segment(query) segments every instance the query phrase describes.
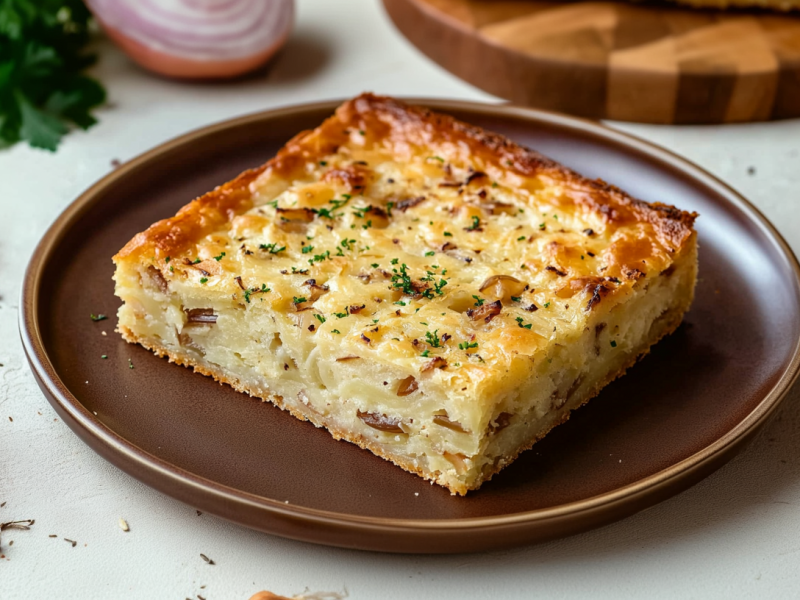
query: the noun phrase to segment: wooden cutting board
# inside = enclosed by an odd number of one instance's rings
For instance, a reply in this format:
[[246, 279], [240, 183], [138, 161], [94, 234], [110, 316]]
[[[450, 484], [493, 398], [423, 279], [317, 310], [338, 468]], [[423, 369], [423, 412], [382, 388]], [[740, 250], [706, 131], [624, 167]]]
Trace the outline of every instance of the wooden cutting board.
[[491, 93], [516, 103], [594, 118], [669, 124], [745, 122], [800, 117], [800, 13], [788, 15], [759, 12], [731, 12], [703, 11], [668, 6], [617, 2], [550, 2], [526, 0], [382, 0], [397, 28], [421, 51], [455, 75]]

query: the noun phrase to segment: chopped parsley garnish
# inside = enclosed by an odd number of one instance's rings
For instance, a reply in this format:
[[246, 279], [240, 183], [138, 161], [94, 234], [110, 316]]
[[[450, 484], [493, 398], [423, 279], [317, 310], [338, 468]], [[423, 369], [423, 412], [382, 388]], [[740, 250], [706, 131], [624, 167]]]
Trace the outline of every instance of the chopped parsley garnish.
[[101, 359], [106, 359], [109, 357], [105, 354], [103, 354], [102, 356], [101, 354]]
[[353, 214], [357, 216], [359, 218], [364, 218], [368, 212], [370, 212], [371, 208], [369, 205], [368, 207], [358, 208], [354, 208], [353, 210]]
[[462, 350], [467, 350], [473, 348], [477, 348], [479, 343], [475, 342], [471, 343], [466, 341], [465, 342], [459, 343], [458, 348]]
[[519, 302], [521, 299], [521, 297], [519, 297], [511, 296], [511, 300], [515, 302]]
[[334, 329], [333, 328], [332, 333], [338, 334], [342, 333], [337, 329]]
[[292, 266], [291, 271], [292, 274], [301, 274], [303, 275], [308, 273], [308, 269], [298, 269], [294, 266]]
[[526, 237], [527, 236], [523, 235], [519, 237], [518, 236], [517, 241], [522, 241], [526, 239]]
[[298, 305], [296, 304], [301, 304], [307, 301], [308, 300], [304, 297], [295, 297], [297, 296], [293, 297], [293, 304]]
[[314, 317], [322, 324], [326, 323], [326, 319], [323, 315], [314, 313]]
[[348, 313], [346, 309], [345, 312], [333, 313], [337, 318], [344, 318], [349, 316], [349, 311]]
[[266, 204], [276, 209], [278, 208], [278, 200], [276, 199], [274, 200], [266, 203]]
[[342, 199], [332, 199], [328, 202], [334, 207], [331, 209], [326, 208], [312, 209], [317, 215], [323, 218], [332, 219], [343, 216], [343, 213], [335, 213], [336, 210], [346, 205], [352, 197], [350, 194], [342, 194]]
[[201, 277], [199, 281], [200, 281], [201, 284], [206, 284], [208, 280], [208, 278], [206, 277]]
[[362, 224], [362, 229], [366, 230], [367, 229], [371, 227], [372, 227], [372, 220], [368, 220], [363, 226]]
[[435, 252], [433, 251], [427, 251], [429, 252], [425, 252], [425, 256], [434, 256], [435, 254]]
[[617, 342], [615, 340], [611, 340], [610, 343], [610, 344], [612, 348], [616, 348], [617, 346]]
[[544, 230], [546, 228], [546, 224], [544, 223], [540, 223], [539, 225], [539, 229], [542, 230]]
[[406, 306], [407, 304], [406, 302], [402, 301], [397, 301], [393, 303], [393, 304], [401, 306]]
[[532, 324], [524, 324], [523, 322], [523, 318], [521, 317], [516, 317], [516, 323], [517, 321], [519, 327], [521, 328], [525, 328], [530, 330], [532, 328]]
[[165, 263], [169, 263], [171, 259], [170, 255], [169, 257], [168, 255], [165, 259]]
[[[417, 293], [413, 281], [407, 271], [407, 266], [404, 262], [399, 269], [394, 268], [392, 269], [393, 273], [391, 280], [394, 288], [399, 289], [406, 295], [413, 295]], [[397, 259], [393, 259], [392, 264], [396, 264]]]
[[582, 253], [581, 257], [581, 260], [584, 260], [584, 255]]
[[260, 244], [259, 247], [261, 250], [265, 250], [272, 254], [277, 254], [281, 252], [286, 250], [286, 246], [278, 247], [276, 243], [272, 243], [268, 244]]
[[302, 254], [307, 254], [314, 250], [314, 246], [310, 245], [306, 246], [303, 246], [301, 250], [302, 252]]
[[500, 186], [496, 183], [498, 182], [492, 182], [491, 188], [496, 188]]
[[479, 229], [480, 225], [481, 222], [479, 217], [477, 216], [472, 216], [472, 224], [465, 230], [470, 231], [474, 231], [478, 229]]
[[360, 135], [364, 136], [366, 135], [364, 130], [360, 130], [358, 131]]
[[550, 304], [550, 302], [547, 302], [543, 304], [544, 308], [549, 308]]
[[319, 165], [322, 166], [327, 166], [327, 161], [319, 161]]
[[349, 194], [342, 194], [342, 198], [341, 200], [333, 198], [329, 202], [335, 210], [344, 206], [351, 200], [352, 196]]
[[323, 218], [331, 219], [331, 220], [340, 215], [334, 215], [330, 209], [324, 208], [314, 209], [314, 212], [319, 216]]
[[428, 331], [425, 335], [427, 343], [431, 346], [435, 348], [441, 347], [441, 340], [438, 334], [438, 329], [432, 333]]
[[371, 266], [373, 268], [378, 268], [379, 266], [379, 264], [377, 263], [372, 263]]
[[316, 262], [321, 262], [329, 258], [330, 258], [330, 251], [326, 251], [323, 253], [318, 255], [314, 255], [314, 257], [308, 260], [309, 264], [312, 265]]
[[109, 317], [103, 314], [99, 314], [95, 315], [96, 314], [90, 314], [90, 316], [91, 320], [96, 322], [99, 321], [105, 320]]
[[340, 243], [341, 247], [345, 248], [345, 249], [349, 250], [353, 249], [351, 247], [352, 244], [353, 246], [358, 242], [354, 239], [350, 239], [344, 238]]
[[399, 261], [399, 259], [398, 258], [395, 258], [391, 259], [391, 264], [393, 265], [397, 265]]
[[422, 357], [426, 357], [426, 359], [429, 355], [429, 350], [425, 349], [421, 354]]
[[199, 257], [197, 257], [193, 262], [192, 260], [192, 264], [199, 264], [201, 261]]
[[170, 272], [174, 272], [174, 268], [171, 264], [169, 268]]
[[452, 233], [445, 231], [444, 233], [443, 231], [443, 236], [446, 237], [452, 237]]
[[471, 296], [476, 300], [475, 305], [477, 307], [483, 306], [485, 302], [485, 300], [476, 295]]
[[227, 254], [223, 251], [217, 256], [213, 257], [215, 261], [219, 262], [220, 260], [221, 262], [222, 258]]
[[131, 359], [130, 358], [128, 359], [129, 365], [129, 369], [134, 369], [134, 366]]
[[440, 162], [443, 163], [445, 162], [443, 158], [438, 156], [430, 156], [425, 160], [435, 160]]

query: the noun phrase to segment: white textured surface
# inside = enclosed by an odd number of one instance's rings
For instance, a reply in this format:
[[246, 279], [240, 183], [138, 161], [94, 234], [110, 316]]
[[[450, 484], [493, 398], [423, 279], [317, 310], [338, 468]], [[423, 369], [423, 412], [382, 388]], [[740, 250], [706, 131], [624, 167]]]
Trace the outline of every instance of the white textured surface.
[[[278, 105], [354, 95], [364, 90], [393, 94], [491, 99], [428, 62], [394, 31], [375, 1], [301, 0], [295, 36], [268, 76], [217, 86], [174, 83], [147, 76], [106, 44], [98, 73], [109, 89], [113, 107], [101, 111], [101, 124], [87, 133], [72, 133], [55, 156], [20, 146], [0, 153], [0, 460], [0, 520], [37, 519], [31, 531], [4, 531], [0, 562], [0, 600], [36, 598], [195, 598], [244, 600], [262, 588], [289, 595], [311, 590], [346, 591], [356, 600], [422, 598], [792, 598], [800, 593], [800, 407], [797, 390], [748, 450], [717, 473], [685, 493], [622, 522], [578, 536], [538, 546], [481, 555], [442, 557], [380, 555], [320, 547], [263, 535], [203, 514], [148, 488], [106, 463], [85, 446], [55, 415], [35, 385], [24, 358], [17, 334], [18, 298], [23, 271], [34, 245], [58, 213], [84, 189], [109, 171], [111, 158], [127, 159], [171, 137], [212, 122]], [[776, 223], [795, 250], [800, 250], [800, 121], [721, 127], [664, 127], [625, 125], [620, 127], [687, 156], [739, 189]], [[202, 551], [217, 563], [211, 567], [198, 556]], [[130, 532], [120, 530], [119, 517], [128, 520]], [[79, 542], [74, 549], [63, 537]]]

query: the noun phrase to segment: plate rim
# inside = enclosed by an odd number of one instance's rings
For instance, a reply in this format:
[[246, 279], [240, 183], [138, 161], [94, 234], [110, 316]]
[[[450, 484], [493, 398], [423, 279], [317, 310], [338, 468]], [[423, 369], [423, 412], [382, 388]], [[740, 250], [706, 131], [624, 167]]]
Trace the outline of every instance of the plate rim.
[[[300, 524], [336, 529], [344, 526], [359, 533], [418, 534], [448, 533], [471, 534], [493, 529], [499, 531], [522, 525], [541, 527], [583, 515], [587, 521], [598, 521], [572, 530], [572, 534], [634, 514], [686, 489], [733, 457], [776, 410], [800, 375], [800, 338], [796, 341], [789, 364], [755, 408], [727, 432], [687, 458], [629, 484], [601, 494], [547, 508], [493, 516], [444, 519], [414, 519], [362, 516], [294, 505], [246, 492], [198, 475], [146, 452], [108, 427], [83, 406], [60, 379], [45, 349], [38, 316], [42, 273], [52, 256], [53, 250], [77, 219], [97, 203], [100, 193], [132, 171], [199, 139], [233, 128], [286, 115], [330, 109], [331, 113], [343, 100], [324, 101], [289, 105], [249, 114], [207, 125], [166, 141], [124, 163], [87, 188], [56, 217], [34, 249], [25, 272], [20, 299], [19, 330], [26, 357], [42, 392], [74, 433], [102, 457], [154, 489], [188, 503], [183, 494], [175, 494], [175, 485], [231, 505], [247, 505], [280, 520], [299, 520]], [[704, 169], [669, 150], [625, 132], [612, 129], [602, 123], [540, 109], [455, 99], [403, 97], [405, 101], [443, 111], [462, 110], [541, 123], [590, 135], [632, 150], [711, 189], [756, 224], [794, 273], [794, 290], [800, 304], [800, 263], [788, 243], [761, 211], [728, 185]], [[353, 548], [382, 549], [372, 544], [319, 540], [315, 535], [277, 531], [278, 527], [262, 527], [209, 509], [212, 513], [255, 529], [291, 538]], [[137, 474], [112, 460], [94, 445], [104, 446], [121, 459], [133, 462], [138, 468]], [[615, 516], [617, 509], [638, 502], [638, 509]], [[489, 548], [512, 545], [501, 543], [480, 546]], [[140, 477], [139, 472], [154, 473], [150, 478]], [[554, 538], [557, 534], [536, 539]]]

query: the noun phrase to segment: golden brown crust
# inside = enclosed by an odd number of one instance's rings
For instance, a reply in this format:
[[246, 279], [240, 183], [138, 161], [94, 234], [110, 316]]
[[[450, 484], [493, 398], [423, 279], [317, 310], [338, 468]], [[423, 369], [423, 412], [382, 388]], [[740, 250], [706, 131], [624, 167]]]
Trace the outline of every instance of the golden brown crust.
[[[538, 153], [520, 146], [504, 137], [421, 107], [409, 106], [398, 100], [366, 93], [341, 105], [334, 115], [315, 130], [298, 134], [276, 156], [261, 167], [244, 172], [238, 177], [186, 205], [174, 217], [158, 222], [132, 239], [115, 257], [115, 262], [140, 256], [161, 258], [179, 253], [253, 206], [251, 185], [266, 172], [288, 181], [301, 172], [306, 164], [335, 152], [339, 147], [350, 144], [354, 135], [358, 135], [359, 148], [379, 147], [401, 157], [422, 149], [446, 156], [449, 160], [466, 164], [482, 164], [484, 171], [497, 180], [516, 180], [524, 187], [559, 186], [563, 193], [557, 200], [565, 210], [572, 207], [597, 216], [612, 227], [638, 222], [650, 224], [659, 240], [670, 252], [679, 252], [691, 234], [696, 213], [688, 213], [667, 205], [643, 202], [600, 180], [589, 180]], [[340, 177], [351, 187], [365, 185], [363, 174], [355, 170], [325, 174], [329, 178]]]
[[621, 377], [638, 362], [646, 357], [652, 348], [663, 338], [675, 332], [682, 322], [685, 313], [691, 303], [691, 298], [685, 306], [675, 310], [668, 314], [660, 331], [653, 339], [649, 340], [644, 350], [635, 354], [618, 370], [609, 374], [606, 379], [598, 382], [582, 401], [575, 406], [570, 407], [552, 426], [540, 433], [528, 443], [521, 446], [512, 454], [504, 458], [503, 462], [494, 466], [490, 471], [485, 472], [480, 480], [468, 489], [477, 489], [518, 458], [520, 454], [532, 448], [534, 444], [542, 439], [554, 428], [568, 421], [572, 412], [583, 406], [596, 397], [611, 382]]
[[264, 393], [222, 373], [200, 364], [187, 355], [169, 351], [166, 347], [158, 345], [151, 340], [138, 336], [126, 327], [120, 326], [118, 331], [127, 342], [138, 344], [150, 350], [160, 357], [166, 357], [170, 361], [182, 366], [190, 367], [196, 372], [210, 377], [222, 384], [227, 384], [238, 391], [271, 403], [302, 421], [309, 421], [317, 427], [327, 429], [335, 440], [345, 440], [382, 458], [391, 462], [409, 472], [444, 486], [453, 494], [464, 495], [471, 490], [477, 489], [499, 472], [516, 460], [522, 452], [528, 450], [537, 442], [542, 439], [554, 428], [568, 421], [571, 412], [584, 405], [597, 396], [604, 387], [621, 376], [649, 353], [651, 348], [660, 340], [675, 331], [682, 321], [683, 315], [691, 302], [689, 298], [686, 305], [672, 311], [668, 314], [660, 331], [651, 339], [646, 341], [643, 350], [635, 354], [618, 370], [609, 374], [607, 378], [596, 385], [577, 406], [567, 407], [563, 415], [545, 430], [538, 433], [533, 439], [516, 449], [514, 453], [503, 457], [503, 462], [494, 465], [468, 486], [455, 487], [432, 476], [410, 462], [401, 460], [397, 456], [386, 453], [382, 447], [361, 435], [339, 429], [329, 423], [324, 422], [311, 412], [304, 414], [294, 409], [284, 401], [283, 397], [276, 394]]

